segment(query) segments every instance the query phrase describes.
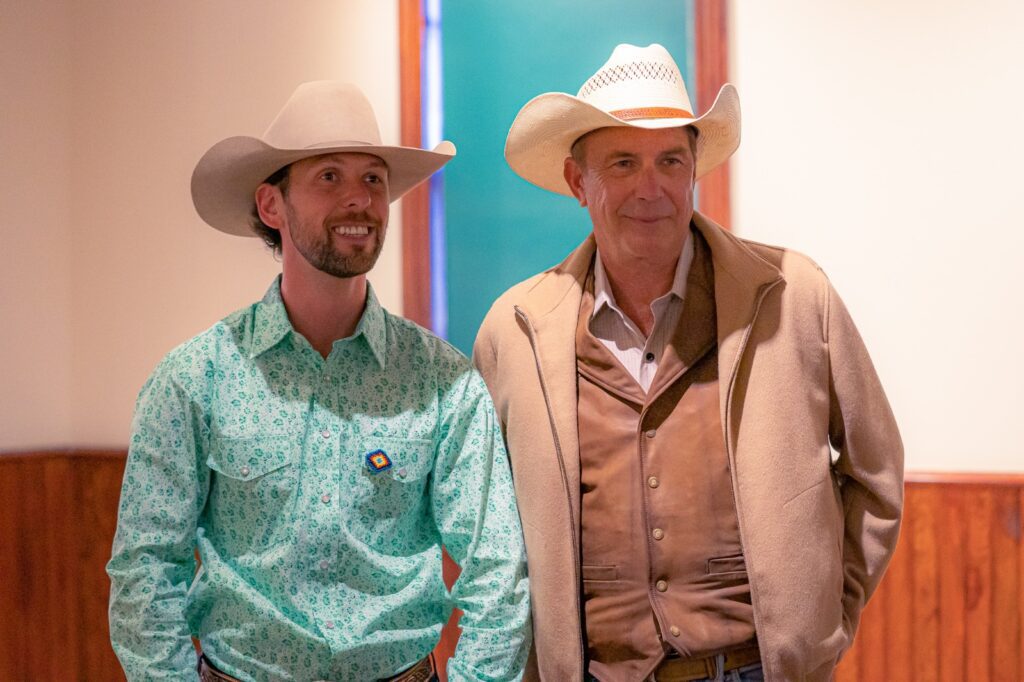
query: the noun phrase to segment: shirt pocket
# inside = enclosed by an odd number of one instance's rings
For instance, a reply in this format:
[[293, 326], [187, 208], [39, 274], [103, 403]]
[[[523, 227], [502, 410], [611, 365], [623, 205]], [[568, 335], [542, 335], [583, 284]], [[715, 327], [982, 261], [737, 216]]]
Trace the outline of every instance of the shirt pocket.
[[[362, 506], [366, 515], [365, 520], [369, 522], [401, 517], [407, 514], [424, 514], [429, 495], [429, 484], [434, 462], [434, 442], [429, 440], [390, 438], [377, 438], [372, 443], [372, 447], [363, 454], [362, 474], [365, 493]], [[383, 453], [384, 460], [379, 453]]]
[[249, 552], [260, 553], [275, 546], [287, 537], [288, 515], [296, 486], [297, 453], [300, 445], [298, 437], [292, 434], [280, 435], [275, 434], [246, 437], [230, 437], [215, 435], [211, 440], [207, 465], [214, 473], [211, 480], [208, 508], [212, 543], [221, 543], [230, 554], [239, 555]]

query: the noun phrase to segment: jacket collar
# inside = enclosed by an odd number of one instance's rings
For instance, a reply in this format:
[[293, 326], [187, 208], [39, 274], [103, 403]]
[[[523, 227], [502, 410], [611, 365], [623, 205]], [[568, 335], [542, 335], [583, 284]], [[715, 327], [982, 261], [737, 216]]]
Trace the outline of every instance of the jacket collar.
[[[561, 451], [562, 466], [566, 476], [566, 489], [575, 510], [580, 510], [580, 484], [575, 334], [585, 283], [597, 247], [592, 234], [561, 263], [545, 273], [513, 304], [529, 321], [536, 360], [547, 395], [550, 416]], [[756, 254], [743, 242], [707, 218], [695, 212], [692, 224], [704, 238], [710, 250], [714, 277], [714, 298], [716, 310], [720, 381], [724, 383], [720, 395], [722, 424], [728, 424], [731, 382], [746, 342], [746, 330], [752, 326], [761, 298], [769, 287], [783, 279], [781, 271]]]
[[[715, 295], [721, 317], [723, 307], [730, 317], [747, 318], [752, 310], [757, 291], [763, 286], [782, 279], [781, 271], [753, 252], [745, 243], [699, 212], [694, 212], [692, 224], [702, 235], [710, 248], [715, 276]], [[591, 233], [564, 261], [545, 273], [526, 293], [519, 305], [538, 328], [545, 324], [543, 320], [555, 311], [563, 312], [566, 307], [578, 310], [586, 278], [596, 251], [595, 237]], [[575, 333], [575, 322], [572, 326]]]

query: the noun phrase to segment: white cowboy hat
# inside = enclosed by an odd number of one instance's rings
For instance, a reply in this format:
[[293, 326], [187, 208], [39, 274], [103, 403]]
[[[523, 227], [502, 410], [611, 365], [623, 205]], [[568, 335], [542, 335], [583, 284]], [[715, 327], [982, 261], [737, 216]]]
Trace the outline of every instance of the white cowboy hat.
[[230, 137], [212, 146], [198, 162], [191, 178], [191, 189], [194, 205], [201, 218], [216, 229], [233, 235], [256, 236], [249, 228], [255, 190], [266, 178], [285, 166], [308, 157], [337, 152], [359, 152], [379, 156], [388, 166], [389, 199], [394, 201], [438, 170], [456, 154], [452, 142], [443, 141], [432, 150], [382, 145], [378, 125], [370, 103], [360, 89], [352, 84], [333, 81], [315, 81], [300, 84], [261, 138], [242, 136]]
[[587, 133], [602, 127], [627, 126], [650, 129], [691, 126], [699, 131], [696, 148], [696, 177], [701, 177], [726, 160], [738, 147], [740, 136], [740, 113], [738, 95], [732, 84], [724, 84], [712, 106], [702, 117], [695, 117], [680, 71], [668, 51], [657, 43], [643, 48], [621, 43], [614, 50], [608, 61], [584, 83], [575, 97], [565, 93], [544, 93], [529, 101], [518, 113], [510, 129], [505, 146], [505, 157], [511, 168], [525, 180], [556, 193], [573, 196], [563, 176], [563, 163], [575, 141]]

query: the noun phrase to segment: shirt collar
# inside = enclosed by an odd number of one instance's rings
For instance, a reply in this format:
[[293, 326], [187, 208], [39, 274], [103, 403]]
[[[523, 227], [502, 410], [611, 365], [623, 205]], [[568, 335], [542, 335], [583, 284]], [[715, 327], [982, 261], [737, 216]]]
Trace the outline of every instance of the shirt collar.
[[[280, 293], [280, 275], [270, 286], [262, 299], [255, 305], [254, 323], [249, 355], [253, 359], [275, 346], [287, 335], [294, 332]], [[385, 311], [378, 301], [372, 287], [368, 281], [366, 303], [364, 311], [351, 338], [363, 336], [376, 360], [382, 369], [385, 365], [386, 333]]]
[[[594, 277], [594, 309], [591, 315], [592, 320], [606, 308], [623, 315], [616, 302], [605, 270], [601, 258], [600, 252], [598, 249], [595, 256]], [[693, 237], [692, 232], [686, 240], [678, 260], [671, 289], [664, 295], [655, 300], [651, 305], [672, 295], [682, 301], [685, 297], [687, 278], [694, 254]]]

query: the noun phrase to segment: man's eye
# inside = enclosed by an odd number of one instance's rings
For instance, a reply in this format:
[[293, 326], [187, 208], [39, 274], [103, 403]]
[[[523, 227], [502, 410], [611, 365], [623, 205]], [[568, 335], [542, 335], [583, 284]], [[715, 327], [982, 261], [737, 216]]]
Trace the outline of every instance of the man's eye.
[[366, 181], [371, 184], [379, 184], [383, 182], [383, 178], [376, 174], [370, 174], [366, 176]]
[[615, 162], [614, 166], [618, 168], [628, 168], [632, 167], [633, 163], [632, 159], [620, 159]]
[[327, 181], [332, 182], [336, 180], [337, 176], [335, 172], [331, 171], [325, 171], [321, 176], [321, 178]]

